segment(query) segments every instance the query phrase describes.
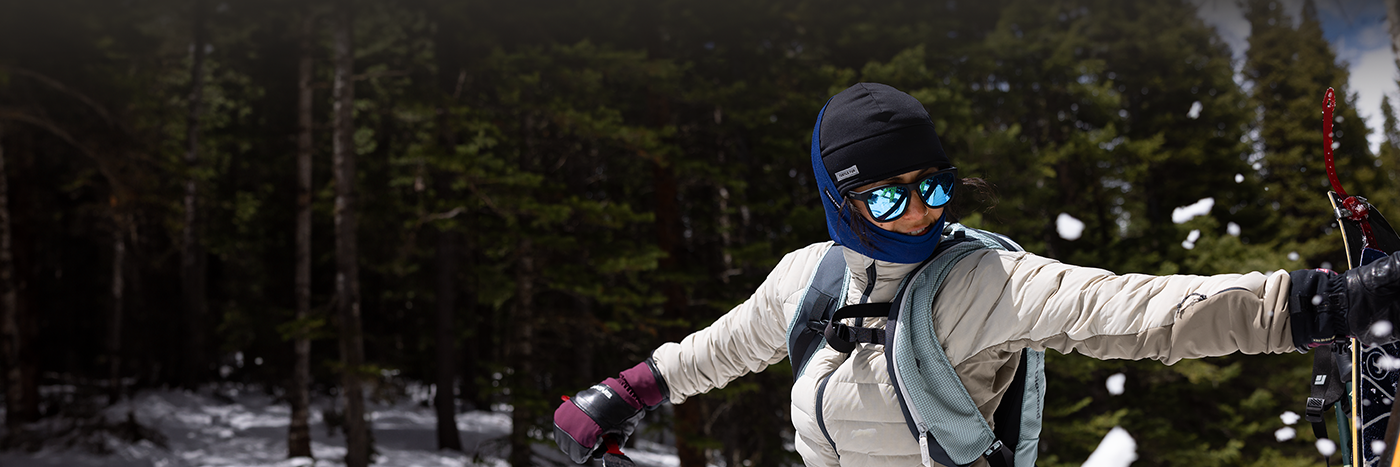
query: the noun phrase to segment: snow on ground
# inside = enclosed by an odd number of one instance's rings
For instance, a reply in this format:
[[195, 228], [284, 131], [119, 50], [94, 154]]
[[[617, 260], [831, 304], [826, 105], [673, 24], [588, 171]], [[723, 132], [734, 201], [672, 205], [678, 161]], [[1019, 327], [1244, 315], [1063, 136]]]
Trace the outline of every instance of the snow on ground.
[[[63, 448], [60, 443], [50, 443], [37, 452], [0, 451], [0, 465], [7, 467], [69, 466], [74, 467], [174, 467], [219, 466], [324, 467], [344, 465], [344, 439], [338, 429], [330, 433], [321, 416], [322, 406], [313, 407], [311, 421], [314, 459], [286, 459], [286, 440], [290, 408], [262, 393], [222, 389], [217, 397], [209, 389], [195, 393], [176, 391], [149, 391], [102, 411], [107, 421], [120, 422], [132, 414], [140, 425], [157, 430], [165, 439], [166, 448], [146, 439], [133, 444], [108, 436], [97, 440], [112, 452], [103, 456], [82, 448]], [[510, 413], [477, 411], [458, 414], [457, 423], [466, 454], [436, 450], [436, 419], [433, 408], [408, 400], [393, 404], [371, 404], [368, 408], [374, 437], [380, 456], [375, 465], [401, 467], [453, 467], [469, 465], [505, 466], [508, 448], [504, 438], [511, 430]], [[637, 447], [626, 450], [638, 466], [671, 467], [679, 464], [673, 448], [639, 440]], [[536, 458], [544, 464], [571, 465], [554, 444], [549, 433], [533, 448]]]

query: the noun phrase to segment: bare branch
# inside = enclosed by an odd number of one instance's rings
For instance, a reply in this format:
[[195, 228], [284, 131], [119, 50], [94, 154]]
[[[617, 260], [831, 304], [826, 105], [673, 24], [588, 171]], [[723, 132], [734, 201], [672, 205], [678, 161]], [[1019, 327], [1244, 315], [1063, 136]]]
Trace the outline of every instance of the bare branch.
[[424, 216], [420, 221], [420, 224], [423, 223], [452, 218], [465, 211], [464, 207], [458, 206], [449, 211], [441, 213], [435, 213]]
[[59, 81], [42, 74], [27, 69], [10, 66], [0, 65], [0, 70], [22, 76], [26, 76], [42, 83], [60, 92], [78, 100], [84, 103], [100, 116], [107, 123], [112, 126], [118, 126], [116, 121], [104, 107], [84, 94], [65, 85]]
[[96, 162], [99, 169], [114, 188], [125, 189], [124, 185], [116, 175], [110, 165], [110, 161], [96, 153], [53, 122], [45, 118], [37, 117], [20, 112], [7, 109], [0, 109], [0, 120], [11, 120], [30, 124], [43, 129], [65, 141]]
[[466, 179], [467, 186], [473, 194], [481, 198], [484, 204], [492, 210], [503, 217], [510, 217], [510, 215], [505, 211], [499, 208], [490, 198], [480, 191], [470, 179]]

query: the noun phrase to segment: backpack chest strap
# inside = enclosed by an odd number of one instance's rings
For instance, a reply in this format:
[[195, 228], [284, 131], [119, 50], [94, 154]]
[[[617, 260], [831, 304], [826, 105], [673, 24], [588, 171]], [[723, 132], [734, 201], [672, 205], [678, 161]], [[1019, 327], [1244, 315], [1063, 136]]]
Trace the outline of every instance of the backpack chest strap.
[[886, 333], [884, 328], [870, 328], [849, 326], [839, 321], [850, 318], [864, 318], [887, 317], [892, 303], [863, 303], [840, 308], [826, 324], [823, 334], [827, 342], [833, 349], [843, 353], [849, 353], [854, 350], [856, 343], [871, 343], [884, 345], [886, 341]]

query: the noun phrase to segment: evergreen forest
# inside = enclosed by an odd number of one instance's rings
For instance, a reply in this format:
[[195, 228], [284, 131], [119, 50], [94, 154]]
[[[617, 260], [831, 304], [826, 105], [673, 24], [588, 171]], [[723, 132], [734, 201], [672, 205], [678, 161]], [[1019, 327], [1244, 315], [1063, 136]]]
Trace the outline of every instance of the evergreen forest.
[[[1212, 274], [1346, 265], [1326, 191], [1320, 110], [1325, 89], [1337, 89], [1336, 162], [1347, 190], [1400, 214], [1400, 123], [1387, 100], [1383, 129], [1365, 127], [1344, 64], [1325, 39], [1312, 0], [1293, 18], [1277, 0], [1239, 0], [1251, 27], [1248, 52], [1240, 60], [1189, 0], [838, 0], [516, 0], [9, 0], [0, 2], [0, 377], [5, 392], [0, 450], [39, 450], [44, 420], [89, 418], [98, 408], [155, 388], [199, 391], [225, 384], [266, 392], [290, 408], [287, 456], [310, 456], [308, 413], [329, 410], [350, 446], [341, 462], [358, 467], [375, 462], [366, 401], [401, 399], [411, 385], [434, 388], [439, 447], [479, 460], [482, 447], [462, 444], [452, 417], [466, 411], [509, 412], [511, 435], [488, 445], [513, 466], [548, 465], [530, 446], [553, 448], [552, 414], [564, 393], [570, 395], [647, 358], [655, 347], [701, 329], [750, 296], [786, 252], [829, 239], [808, 153], [813, 123], [826, 98], [858, 81], [889, 83], [924, 102], [959, 173], [993, 183], [994, 195], [957, 199], [961, 222], [1005, 234], [1036, 254], [1119, 273]], [[1283, 412], [1303, 412], [1313, 364], [1309, 355], [1239, 355], [1163, 365], [1155, 361], [1103, 361], [1048, 352], [1048, 388], [1039, 466], [1078, 466], [1112, 427], [1121, 426], [1137, 439], [1138, 466], [1310, 466], [1324, 463], [1305, 424], [1291, 441], [1276, 440]], [[682, 467], [794, 465], [787, 361], [651, 415], [637, 437], [673, 444]], [[1126, 375], [1124, 395], [1110, 395], [1105, 379]], [[1206, 213], [1184, 220], [1173, 211], [1193, 204]], [[1374, 130], [1387, 138], [1374, 153], [1365, 137]], [[1082, 233], [1062, 235], [1066, 218], [1082, 223]]]

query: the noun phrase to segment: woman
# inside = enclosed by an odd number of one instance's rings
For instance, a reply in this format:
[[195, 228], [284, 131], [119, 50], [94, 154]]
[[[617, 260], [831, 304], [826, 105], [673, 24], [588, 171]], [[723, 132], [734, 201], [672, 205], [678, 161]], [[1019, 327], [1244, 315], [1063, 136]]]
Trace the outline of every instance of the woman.
[[[1389, 338], [1365, 335], [1374, 321], [1395, 319], [1400, 309], [1394, 302], [1400, 285], [1400, 254], [1342, 274], [1319, 270], [1203, 276], [1116, 275], [1101, 269], [1071, 266], [1029, 253], [983, 249], [956, 262], [932, 304], [933, 328], [948, 360], [979, 412], [989, 422], [1015, 376], [1022, 349], [1075, 351], [1100, 359], [1156, 359], [1168, 364], [1184, 359], [1240, 353], [1279, 353], [1303, 350], [1351, 335], [1374, 341]], [[761, 371], [787, 356], [787, 332], [821, 257], [834, 245], [840, 245], [850, 277], [845, 304], [890, 302], [903, 279], [943, 241], [946, 212], [957, 178], [924, 107], [911, 96], [885, 85], [861, 82], [834, 96], [818, 116], [812, 144], [812, 159], [832, 240], [787, 253], [753, 296], [704, 329], [654, 350], [652, 358], [575, 396], [556, 410], [556, 442], [577, 464], [602, 454], [604, 436], [626, 439], [646, 409], [718, 388], [745, 374]], [[908, 427], [886, 367], [883, 344], [859, 344], [849, 355], [826, 346], [814, 354], [792, 387], [792, 417], [797, 432], [795, 446], [807, 465], [915, 465], [930, 462]]]

